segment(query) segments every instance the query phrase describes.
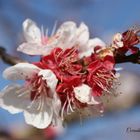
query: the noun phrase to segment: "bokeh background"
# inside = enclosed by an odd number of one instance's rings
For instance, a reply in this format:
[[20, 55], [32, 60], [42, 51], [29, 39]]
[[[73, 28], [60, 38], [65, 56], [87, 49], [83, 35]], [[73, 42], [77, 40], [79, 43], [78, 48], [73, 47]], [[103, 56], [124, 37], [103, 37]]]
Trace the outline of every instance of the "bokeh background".
[[[134, 25], [140, 25], [140, 0], [0, 0], [0, 45], [7, 49], [7, 52], [14, 56], [17, 56], [23, 59], [30, 61], [36, 60], [36, 58], [27, 56], [21, 53], [16, 52], [17, 46], [24, 40], [22, 32], [22, 23], [26, 18], [30, 18], [35, 21], [36, 21], [39, 26], [44, 26], [44, 28], [48, 28], [50, 33], [57, 20], [58, 26], [63, 22], [69, 20], [75, 21], [78, 25], [81, 22], [85, 22], [88, 26], [90, 31], [91, 37], [99, 37], [105, 42], [109, 44], [113, 35], [117, 32], [122, 32], [126, 30]], [[117, 92], [122, 92], [122, 94], [114, 99], [113, 97], [109, 102], [105, 102], [105, 111], [104, 116], [95, 117], [83, 121], [82, 125], [77, 121], [72, 121], [68, 124], [65, 132], [59, 136], [56, 137], [56, 139], [63, 140], [116, 140], [120, 139], [127, 140], [139, 140], [140, 132], [134, 133], [126, 133], [127, 128], [140, 129], [140, 65], [127, 63], [128, 64], [122, 64], [117, 66], [124, 68], [121, 72], [121, 79], [120, 77], [121, 84]], [[43, 140], [48, 139], [47, 136], [48, 131], [39, 130], [29, 126], [25, 124], [22, 114], [12, 115], [7, 112], [7, 111], [0, 109], [0, 140], [8, 140], [12, 139], [23, 140]], [[8, 65], [0, 61], [0, 90], [10, 82], [5, 80], [2, 77], [2, 72]]]

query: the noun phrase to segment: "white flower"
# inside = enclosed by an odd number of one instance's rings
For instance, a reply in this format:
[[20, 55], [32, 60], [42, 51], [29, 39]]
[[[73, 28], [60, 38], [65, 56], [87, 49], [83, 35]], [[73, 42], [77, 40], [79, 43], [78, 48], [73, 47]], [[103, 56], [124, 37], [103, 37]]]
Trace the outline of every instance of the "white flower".
[[80, 56], [81, 57], [85, 56], [89, 56], [93, 51], [93, 48], [97, 46], [105, 46], [105, 43], [98, 38], [90, 39], [89, 41], [89, 31], [87, 26], [83, 23], [82, 22], [78, 28], [76, 24], [77, 23], [70, 21], [64, 22], [56, 32], [56, 33], [50, 37], [49, 38], [47, 34], [41, 33], [41, 31], [36, 24], [36, 23], [29, 19], [28, 19], [23, 22], [23, 29], [24, 35], [26, 42], [20, 45], [17, 49], [17, 50], [30, 55], [46, 55], [50, 53], [55, 47], [59, 47], [63, 49], [72, 48], [70, 47], [75, 47], [79, 50]]
[[89, 39], [89, 34], [88, 27], [83, 23], [82, 22], [78, 28], [76, 25], [77, 24], [71, 21], [66, 21], [68, 22], [64, 22], [57, 31], [56, 34], [58, 37], [58, 42], [57, 46], [62, 48], [63, 49], [70, 48], [76, 46], [77, 46], [80, 51], [80, 48], [85, 46]]
[[27, 42], [25, 42], [18, 47], [17, 50], [30, 55], [46, 55], [50, 53], [54, 46], [55, 46], [56, 42], [57, 41], [55, 36], [53, 36], [49, 38], [47, 34], [48, 33], [44, 34], [44, 31], [41, 31], [34, 21], [30, 20], [31, 19], [26, 19], [23, 23], [23, 29], [24, 37], [26, 41]]
[[61, 107], [61, 105], [60, 101], [55, 92], [55, 89], [58, 81], [56, 77], [51, 70], [45, 69], [47, 70], [43, 70], [32, 64], [24, 63], [20, 63], [8, 68], [3, 72], [3, 76], [7, 79], [12, 80], [24, 80], [27, 82], [23, 86], [16, 84], [9, 85], [6, 87], [1, 91], [0, 100], [0, 106], [8, 111], [13, 114], [21, 112], [25, 113], [24, 114], [25, 119], [26, 123], [34, 126], [38, 128], [44, 128], [48, 127], [51, 123], [55, 125], [61, 125], [61, 121], [59, 116], [59, 112]]
[[90, 105], [93, 105], [100, 104], [99, 98], [93, 96], [92, 94], [92, 90], [88, 85], [84, 84], [83, 84], [79, 86], [74, 88], [75, 98], [81, 102], [82, 103], [86, 103]]
[[70, 21], [68, 22], [64, 22], [57, 31], [56, 34], [57, 37], [58, 35], [58, 39], [57, 46], [63, 49], [74, 47], [76, 47], [79, 51], [79, 57], [82, 58], [84, 56], [89, 56], [94, 52], [94, 48], [97, 46], [99, 46], [105, 48], [105, 46], [106, 46], [104, 42], [98, 38], [89, 39], [89, 31], [87, 26], [83, 23], [82, 22], [78, 28], [76, 25], [76, 23]]

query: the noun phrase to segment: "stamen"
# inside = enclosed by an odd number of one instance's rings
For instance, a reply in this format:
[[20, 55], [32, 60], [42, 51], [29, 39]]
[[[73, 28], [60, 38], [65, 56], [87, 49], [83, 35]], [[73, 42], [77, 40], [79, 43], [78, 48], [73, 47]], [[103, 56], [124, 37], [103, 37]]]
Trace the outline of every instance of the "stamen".
[[30, 105], [27, 106], [28, 109], [30, 109], [35, 102], [35, 100], [32, 100], [30, 104]]
[[71, 104], [72, 100], [71, 98], [70, 103], [70, 107], [69, 105], [71, 112], [75, 112], [74, 111]]
[[69, 99], [67, 95], [68, 104], [67, 105], [67, 114], [70, 114], [69, 109], [70, 111], [69, 105], [70, 107]]
[[[18, 96], [20, 96], [22, 94], [23, 94], [23, 93], [25, 90], [25, 88], [22, 88], [18, 90], [17, 89], [16, 94], [19, 94]], [[20, 94], [18, 93], [22, 93], [21, 94]]]
[[45, 101], [44, 102], [45, 98], [43, 93], [40, 98], [39, 106], [38, 106], [37, 110], [42, 111], [43, 109], [43, 108]]
[[67, 102], [67, 100], [66, 100], [62, 108], [61, 113], [61, 117], [63, 121], [64, 119], [64, 112]]
[[27, 89], [26, 92], [24, 88], [24, 92], [18, 95], [17, 97], [21, 97], [29, 93], [29, 91]]
[[56, 21], [52, 30], [51, 36], [53, 36], [55, 33], [57, 26], [57, 21]]

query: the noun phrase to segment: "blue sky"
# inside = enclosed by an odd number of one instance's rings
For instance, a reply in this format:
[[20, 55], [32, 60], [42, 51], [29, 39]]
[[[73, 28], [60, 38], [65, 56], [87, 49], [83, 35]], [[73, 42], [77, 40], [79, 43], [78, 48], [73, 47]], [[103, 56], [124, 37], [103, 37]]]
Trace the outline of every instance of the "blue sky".
[[[47, 27], [51, 30], [55, 22], [58, 21], [58, 26], [64, 21], [69, 20], [73, 20], [79, 24], [81, 22], [85, 22], [89, 26], [91, 34], [91, 38], [97, 36], [104, 40], [107, 44], [110, 39], [112, 35], [117, 32], [122, 32], [135, 24], [140, 24], [140, 0], [29, 0], [1, 0], [0, 3], [0, 45], [3, 45], [7, 50], [10, 53], [31, 61], [34, 58], [26, 57], [25, 55], [16, 52], [16, 48], [22, 40], [22, 23], [26, 18], [30, 18], [36, 21], [40, 27], [42, 25], [47, 28]], [[6, 111], [1, 110], [0, 125], [7, 125], [19, 120], [23, 121], [23, 117], [20, 115], [13, 116]], [[125, 64], [123, 66], [125, 70], [139, 73], [140, 65]], [[9, 82], [3, 79], [0, 74], [0, 90]], [[1, 68], [0, 69], [1, 74], [4, 69], [9, 66], [0, 61]], [[3, 123], [3, 119], [4, 119], [6, 123]]]

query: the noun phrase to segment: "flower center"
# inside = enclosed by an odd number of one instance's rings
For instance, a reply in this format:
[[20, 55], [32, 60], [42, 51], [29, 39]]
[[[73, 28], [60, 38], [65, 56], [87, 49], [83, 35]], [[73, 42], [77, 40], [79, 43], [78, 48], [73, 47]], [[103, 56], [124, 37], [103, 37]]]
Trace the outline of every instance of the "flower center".
[[64, 114], [68, 115], [75, 111], [76, 110], [80, 110], [78, 109], [83, 108], [87, 106], [87, 104], [82, 103], [78, 101], [75, 97], [73, 89], [74, 88], [70, 89], [65, 88], [63, 92], [63, 93], [58, 94], [60, 95], [60, 100], [62, 97], [62, 103], [63, 101], [61, 112], [61, 118], [64, 119]]
[[44, 35], [41, 39], [41, 42], [43, 45], [50, 44], [56, 41], [59, 36], [57, 35], [55, 35], [51, 37], [45, 36]]
[[81, 72], [81, 67], [77, 64], [75, 63], [78, 61], [77, 52], [75, 51], [78, 51], [74, 48], [64, 51], [63, 50], [61, 51], [57, 54], [56, 55], [55, 59], [58, 65], [61, 70], [70, 74], [74, 75], [79, 73], [80, 70]]
[[47, 36], [43, 36], [41, 39], [41, 43], [44, 45], [46, 45], [48, 42], [48, 37]]
[[114, 73], [110, 71], [110, 72], [107, 71], [103, 69], [102, 70], [98, 70], [93, 76], [92, 78], [95, 83], [103, 90], [107, 92], [109, 92], [109, 90], [113, 84], [113, 82], [116, 78], [117, 79]]
[[42, 76], [40, 76], [36, 74], [32, 77], [32, 78], [27, 80], [27, 81], [29, 84], [30, 87], [31, 85], [31, 96], [30, 97], [31, 101], [35, 100], [41, 97], [42, 95], [43, 97], [46, 96], [48, 97], [51, 98], [50, 91], [49, 93], [49, 88], [47, 84], [47, 81], [42, 79]]

